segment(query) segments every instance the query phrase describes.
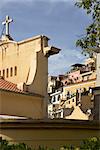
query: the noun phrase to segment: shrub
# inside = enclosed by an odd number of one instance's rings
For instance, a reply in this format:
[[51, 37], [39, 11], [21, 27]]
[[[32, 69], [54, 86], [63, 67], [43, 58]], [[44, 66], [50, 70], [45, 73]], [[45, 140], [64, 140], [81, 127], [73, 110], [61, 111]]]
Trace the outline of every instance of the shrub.
[[83, 143], [81, 147], [80, 145], [80, 150], [86, 150], [84, 149], [89, 150], [100, 150], [100, 138], [93, 137], [93, 138], [83, 140]]
[[27, 146], [27, 145], [23, 143], [15, 144], [8, 144], [10, 143], [6, 140], [2, 140], [1, 138], [0, 143], [0, 150], [31, 150], [33, 149]]
[[[94, 137], [92, 138], [86, 139], [82, 141], [82, 144], [78, 147], [76, 147], [72, 145], [66, 145], [62, 147], [61, 147], [57, 150], [100, 150], [100, 138]], [[2, 138], [0, 138], [0, 150], [33, 150], [32, 148], [23, 143], [15, 144], [11, 144], [6, 140], [2, 140]], [[38, 146], [40, 147], [36, 150], [53, 150], [55, 149], [46, 148], [48, 147], [44, 147]]]

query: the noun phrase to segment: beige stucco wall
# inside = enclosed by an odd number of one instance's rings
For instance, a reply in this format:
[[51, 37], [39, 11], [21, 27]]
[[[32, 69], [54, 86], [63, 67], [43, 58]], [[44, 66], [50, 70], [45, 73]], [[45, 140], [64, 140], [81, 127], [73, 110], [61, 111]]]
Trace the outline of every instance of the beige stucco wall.
[[[5, 70], [5, 80], [7, 80], [16, 84], [23, 83], [25, 83], [29, 85], [33, 83], [35, 79], [34, 87], [36, 88], [31, 89], [31, 92], [35, 92], [42, 95], [46, 95], [47, 91], [47, 84], [48, 66], [48, 59], [44, 54], [43, 48], [44, 50], [43, 44], [44, 40], [43, 42], [44, 37], [42, 36], [38, 36], [30, 39], [24, 40], [20, 42], [8, 41], [0, 45], [0, 66], [1, 76], [3, 76], [3, 70]], [[14, 74], [14, 69], [15, 65], [17, 68], [17, 75]], [[13, 69], [13, 75], [11, 76], [10, 74], [11, 70], [10, 72], [11, 66]], [[6, 73], [8, 68], [9, 72], [8, 76], [7, 78]], [[45, 40], [47, 40], [46, 38]], [[20, 87], [19, 85], [18, 87]]]
[[[51, 55], [59, 53], [59, 49], [52, 46], [48, 46], [48, 40], [49, 40], [46, 36], [42, 35], [38, 35], [40, 36], [33, 37], [19, 42], [12, 41], [8, 39], [5, 35], [3, 40], [1, 37], [0, 50], [0, 76], [3, 76], [5, 80], [12, 82], [16, 84], [17, 84], [17, 88], [23, 91], [26, 91], [30, 93], [37, 93], [43, 96], [44, 98], [43, 102], [42, 100], [43, 107], [43, 111], [45, 115], [46, 118], [47, 116], [47, 104], [48, 96], [47, 92], [48, 76], [48, 57]], [[15, 66], [17, 68], [17, 72], [15, 75]], [[12, 70], [12, 76], [11, 73], [11, 68]]]
[[[35, 54], [35, 49], [36, 47], [34, 45], [35, 41], [30, 42], [24, 43], [21, 44], [17, 43], [11, 43], [3, 44], [3, 46], [0, 46], [0, 54], [1, 59], [0, 64], [0, 68], [1, 70], [4, 69], [8, 68], [9, 69], [12, 67], [17, 66], [18, 71], [17, 76], [14, 76], [14, 74], [11, 78], [9, 74], [9, 76], [7, 79], [5, 76], [5, 79], [14, 83], [26, 82], [27, 77], [30, 65], [30, 64], [33, 54]], [[8, 46], [5, 50], [5, 51], [1, 48], [4, 47], [5, 47]], [[33, 43], [33, 47], [32, 49], [32, 45]], [[30, 43], [30, 47], [29, 44], [29, 43]]]
[[[0, 76], [4, 76], [4, 79], [6, 80], [14, 83], [17, 84], [17, 88], [27, 91], [30, 93], [37, 93], [43, 96], [44, 97], [42, 101], [42, 107], [45, 117], [47, 117], [47, 96], [48, 98], [47, 92], [48, 74], [48, 56], [45, 55], [51, 50], [49, 46], [48, 48], [48, 38], [45, 36], [40, 35], [40, 36], [33, 37], [29, 39], [28, 39], [18, 42], [8, 40], [6, 41], [2, 41], [0, 44]], [[39, 100], [36, 105], [34, 104], [35, 107], [37, 107], [36, 110], [38, 108], [37, 106], [39, 103], [39, 107], [41, 104]], [[17, 73], [15, 76], [15, 67], [17, 67]], [[16, 105], [16, 96], [13, 97]], [[45, 49], [47, 46], [48, 50], [48, 51], [45, 52]], [[11, 68], [13, 69], [12, 76], [11, 75]], [[7, 68], [8, 70], [8, 78], [7, 75]], [[3, 73], [4, 70], [5, 74], [5, 76]], [[6, 105], [8, 109], [9, 106]], [[32, 113], [31, 116], [33, 116]], [[3, 100], [3, 95], [2, 98]], [[27, 105], [28, 101], [26, 104]], [[9, 113], [11, 112], [10, 110]], [[40, 117], [41, 119], [41, 114]]]
[[8, 121], [2, 122], [1, 125], [0, 136], [2, 136], [2, 137], [12, 141], [12, 142], [16, 142], [21, 143], [23, 142], [33, 147], [45, 146], [53, 148], [57, 148], [67, 144], [75, 145], [79, 145], [82, 140], [88, 138], [95, 137], [93, 136], [99, 137], [100, 131], [99, 133], [99, 128], [98, 124], [94, 124], [94, 122], [78, 121], [70, 121], [58, 120], [44, 121], [43, 120], [37, 121], [26, 121], [26, 124], [25, 121], [18, 121], [18, 120], [16, 121]]
[[[37, 58], [37, 65], [35, 75], [33, 81], [30, 83], [26, 82], [27, 87], [30, 92], [35, 91], [33, 92], [38, 93], [44, 96], [48, 95], [47, 94], [47, 87], [48, 73], [48, 61], [46, 57], [44, 57], [44, 55], [42, 51], [40, 51], [39, 53], [38, 51]], [[35, 65], [31, 66], [31, 67], [35, 67], [33, 66]], [[32, 78], [29, 79], [32, 80]]]
[[100, 86], [100, 53], [98, 53], [97, 56], [97, 77], [96, 86]]
[[43, 101], [44, 101], [43, 97], [36, 96], [36, 95], [34, 96], [16, 93], [3, 91], [0, 91], [0, 114], [8, 115], [23, 116], [30, 118], [36, 119], [40, 119], [44, 118], [44, 112], [43, 107], [44, 109], [44, 105]]

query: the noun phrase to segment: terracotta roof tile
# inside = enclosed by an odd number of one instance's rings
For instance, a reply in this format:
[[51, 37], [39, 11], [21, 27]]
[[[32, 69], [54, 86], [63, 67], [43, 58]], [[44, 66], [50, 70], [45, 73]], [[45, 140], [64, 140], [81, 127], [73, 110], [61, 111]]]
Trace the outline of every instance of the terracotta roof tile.
[[17, 84], [15, 84], [11, 82], [4, 80], [1, 76], [0, 79], [0, 90], [2, 90], [14, 92], [22, 94], [31, 95], [29, 96], [33, 96], [44, 97], [41, 95], [36, 93], [32, 93], [21, 90], [17, 88]]
[[17, 84], [15, 84], [11, 82], [4, 80], [1, 76], [0, 79], [0, 89], [10, 91], [22, 93], [24, 93], [24, 91], [22, 91], [17, 88]]

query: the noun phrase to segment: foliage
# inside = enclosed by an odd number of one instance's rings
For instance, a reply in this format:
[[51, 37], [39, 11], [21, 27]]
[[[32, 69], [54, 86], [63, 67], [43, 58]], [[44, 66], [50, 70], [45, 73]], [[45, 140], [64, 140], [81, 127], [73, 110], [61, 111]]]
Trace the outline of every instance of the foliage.
[[80, 145], [80, 150], [85, 150], [83, 149], [90, 150], [100, 150], [100, 139], [99, 138], [95, 138], [94, 136], [94, 138], [83, 140], [83, 143], [81, 147]]
[[[72, 145], [66, 145], [62, 147], [61, 147], [57, 150], [100, 150], [100, 139], [95, 137], [94, 137], [92, 138], [91, 138], [83, 140], [82, 145], [81, 143], [80, 147], [76, 147]], [[9, 144], [9, 142], [5, 140], [2, 140], [1, 138], [0, 143], [0, 150], [33, 150], [33, 149], [29, 147], [25, 144], [24, 143], [16, 144]], [[46, 148], [48, 147], [38, 146], [40, 147], [36, 150], [53, 150], [55, 149]]]
[[83, 52], [88, 52], [90, 54], [95, 50], [99, 48], [100, 46], [100, 0], [76, 0], [78, 1], [74, 4], [79, 8], [83, 8], [89, 16], [90, 14], [92, 18], [92, 22], [86, 29], [86, 35], [80, 39], [77, 40], [76, 45], [77, 46], [81, 47], [83, 50]]
[[60, 150], [80, 150], [74, 146], [70, 145], [66, 145], [62, 147], [61, 146]]
[[0, 150], [33, 150], [25, 144], [24, 143], [16, 144], [8, 144], [10, 143], [6, 140], [0, 140]]

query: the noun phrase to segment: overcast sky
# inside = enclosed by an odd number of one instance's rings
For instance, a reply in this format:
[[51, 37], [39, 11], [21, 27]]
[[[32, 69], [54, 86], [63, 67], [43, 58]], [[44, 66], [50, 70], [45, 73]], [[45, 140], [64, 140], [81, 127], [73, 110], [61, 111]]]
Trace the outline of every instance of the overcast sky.
[[85, 58], [81, 53], [81, 49], [76, 48], [75, 45], [75, 41], [83, 35], [85, 27], [90, 23], [90, 18], [86, 15], [84, 11], [79, 9], [74, 6], [75, 2], [75, 0], [0, 0], [0, 35], [1, 33], [3, 28], [2, 23], [2, 21], [4, 21], [6, 15], [8, 15], [13, 19], [13, 23], [11, 23], [10, 28], [10, 32], [13, 38], [17, 41], [19, 41], [33, 36], [40, 35], [40, 34], [48, 36], [51, 40], [49, 42], [50, 45], [53, 45], [61, 49], [63, 50], [58, 54], [49, 58], [49, 73], [50, 75], [54, 75], [63, 74], [69, 70], [70, 66], [75, 63], [83, 63], [83, 62]]

